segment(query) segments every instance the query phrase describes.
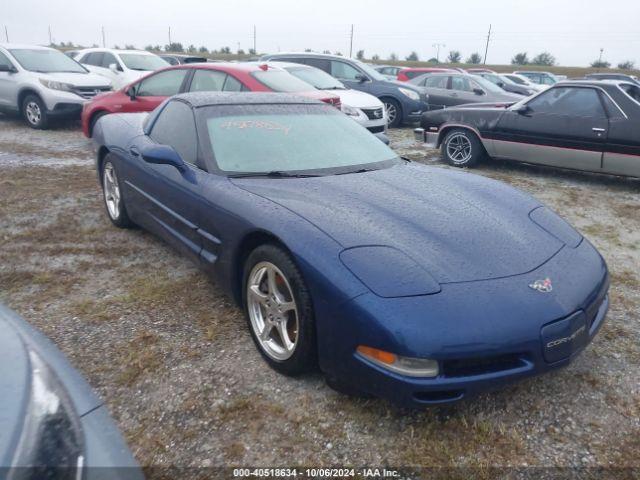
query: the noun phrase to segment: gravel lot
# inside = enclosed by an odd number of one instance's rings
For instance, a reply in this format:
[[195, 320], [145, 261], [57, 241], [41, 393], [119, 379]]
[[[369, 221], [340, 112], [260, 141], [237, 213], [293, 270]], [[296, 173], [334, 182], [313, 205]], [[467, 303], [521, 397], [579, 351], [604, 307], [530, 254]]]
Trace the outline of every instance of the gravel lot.
[[[611, 311], [600, 335], [575, 363], [565, 369], [451, 406], [420, 411], [402, 411], [382, 400], [354, 400], [331, 391], [318, 373], [293, 380], [276, 374], [262, 361], [251, 340], [241, 312], [196, 267], [154, 237], [140, 230], [124, 231], [112, 227], [105, 215], [92, 163], [91, 147], [75, 123], [44, 132], [30, 130], [17, 120], [0, 116], [0, 300], [27, 318], [54, 341], [102, 396], [140, 463], [147, 466], [292, 466], [467, 466], [484, 470], [494, 466], [597, 466], [640, 467], [640, 181], [499, 162], [486, 163], [473, 172], [505, 181], [533, 194], [569, 220], [595, 244], [607, 260], [612, 274]], [[410, 128], [391, 131], [393, 148], [416, 161], [446, 169], [436, 151], [423, 152], [414, 145]]]

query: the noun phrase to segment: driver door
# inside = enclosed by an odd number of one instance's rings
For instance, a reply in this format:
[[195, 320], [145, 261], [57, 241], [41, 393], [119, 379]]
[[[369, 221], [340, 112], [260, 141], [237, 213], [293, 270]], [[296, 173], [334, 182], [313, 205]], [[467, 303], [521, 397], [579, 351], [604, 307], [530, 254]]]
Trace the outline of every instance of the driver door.
[[135, 97], [122, 105], [122, 112], [144, 112], [153, 110], [157, 107], [168, 97], [183, 92], [189, 69], [172, 69], [159, 72], [146, 77], [138, 82], [132, 85], [135, 92]]
[[568, 86], [551, 88], [527, 103], [527, 110], [508, 110], [501, 118], [495, 130], [495, 140], [496, 156], [532, 163], [584, 170], [597, 171], [601, 170], [604, 148], [607, 140], [609, 121], [597, 90], [589, 87], [572, 87]]
[[[198, 228], [200, 221], [200, 213], [204, 202], [202, 186], [208, 175], [198, 157], [198, 141], [194, 117], [191, 107], [182, 101], [174, 100], [167, 104], [156, 120], [149, 135], [142, 135], [134, 139], [127, 152], [130, 156], [129, 169], [126, 175], [125, 190], [128, 208], [134, 209], [133, 214], [136, 222], [140, 222], [163, 238], [181, 252], [198, 262], [202, 246]], [[186, 163], [186, 168], [182, 171], [171, 165], [147, 163], [142, 156], [145, 148], [155, 145], [170, 145]]]

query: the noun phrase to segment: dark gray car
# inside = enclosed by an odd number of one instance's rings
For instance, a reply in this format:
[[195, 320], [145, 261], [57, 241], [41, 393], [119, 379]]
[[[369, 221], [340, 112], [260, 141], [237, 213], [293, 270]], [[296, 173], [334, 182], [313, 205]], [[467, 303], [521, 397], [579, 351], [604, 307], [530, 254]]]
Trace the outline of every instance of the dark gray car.
[[0, 304], [0, 363], [2, 370], [0, 379], [0, 477], [12, 479], [97, 479], [136, 480], [144, 478], [142, 473], [103, 404], [82, 377], [69, 363], [60, 351], [45, 337], [14, 312]]
[[261, 57], [260, 61], [277, 60], [310, 65], [326, 72], [339, 80], [350, 88], [368, 93], [380, 99], [385, 106], [390, 127], [399, 126], [403, 123], [410, 123], [419, 121], [422, 115], [427, 109], [427, 99], [418, 88], [405, 82], [390, 81], [380, 73], [370, 66], [360, 61], [339, 56], [309, 53], [286, 53], [266, 55]]
[[445, 108], [463, 104], [478, 103], [514, 103], [522, 99], [522, 96], [504, 91], [499, 87], [481, 77], [460, 73], [426, 73], [407, 82], [421, 89], [423, 94], [429, 97], [429, 110]]
[[537, 93], [537, 90], [515, 83], [507, 77], [502, 77], [498, 74], [485, 72], [478, 72], [473, 75], [478, 76], [496, 85], [506, 92], [517, 94], [523, 96], [529, 96]]

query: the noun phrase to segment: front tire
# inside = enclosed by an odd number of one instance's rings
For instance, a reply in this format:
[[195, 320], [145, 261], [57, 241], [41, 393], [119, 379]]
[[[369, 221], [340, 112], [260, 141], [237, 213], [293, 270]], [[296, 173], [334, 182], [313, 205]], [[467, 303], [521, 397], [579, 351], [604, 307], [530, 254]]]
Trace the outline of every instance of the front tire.
[[441, 147], [442, 156], [450, 165], [458, 167], [474, 167], [485, 155], [484, 147], [476, 135], [469, 130], [456, 128], [449, 131], [446, 135]]
[[89, 136], [92, 137], [94, 129], [95, 126], [98, 120], [105, 115], [106, 115], [110, 112], [103, 111], [102, 111], [95, 113], [91, 118], [89, 126]]
[[31, 128], [38, 129], [46, 129], [49, 124], [49, 118], [45, 104], [40, 97], [34, 94], [29, 94], [24, 99], [22, 103], [21, 110], [22, 115], [25, 121]]
[[116, 226], [120, 228], [131, 228], [133, 224], [128, 215], [122, 192], [120, 181], [117, 172], [114, 161], [115, 156], [110, 153], [105, 156], [102, 166], [101, 177], [101, 181], [103, 192], [103, 197], [107, 214], [111, 222]]
[[382, 101], [386, 110], [388, 118], [388, 127], [393, 128], [399, 127], [402, 123], [402, 116], [403, 114], [401, 105], [395, 100], [391, 98], [383, 98]]
[[248, 324], [252, 337], [259, 351], [268, 364], [277, 371], [286, 375], [295, 375], [315, 369], [317, 363], [315, 326], [310, 293], [299, 270], [288, 253], [280, 247], [267, 243], [255, 249], [245, 262], [243, 278], [243, 303]]

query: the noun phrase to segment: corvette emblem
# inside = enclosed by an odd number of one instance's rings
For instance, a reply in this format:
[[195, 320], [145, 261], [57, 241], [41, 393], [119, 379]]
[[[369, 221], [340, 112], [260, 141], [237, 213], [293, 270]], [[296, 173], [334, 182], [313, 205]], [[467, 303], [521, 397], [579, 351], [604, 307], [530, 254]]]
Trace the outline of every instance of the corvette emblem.
[[529, 283], [529, 287], [539, 292], [544, 293], [548, 293], [552, 291], [553, 289], [552, 282], [550, 278], [547, 278], [543, 280], [538, 280], [530, 284]]

